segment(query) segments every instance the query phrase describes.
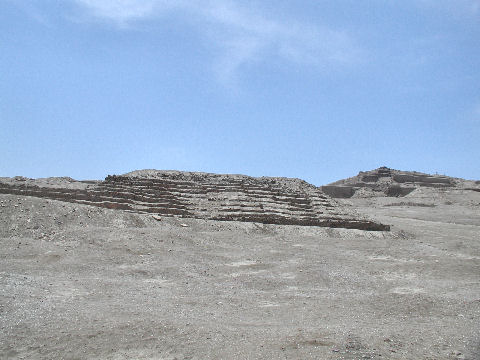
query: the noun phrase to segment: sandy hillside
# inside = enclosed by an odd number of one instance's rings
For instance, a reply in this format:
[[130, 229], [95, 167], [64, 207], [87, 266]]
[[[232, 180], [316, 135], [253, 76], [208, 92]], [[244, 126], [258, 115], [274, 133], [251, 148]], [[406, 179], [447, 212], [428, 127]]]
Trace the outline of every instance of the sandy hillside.
[[[425, 187], [419, 185], [403, 196], [394, 197], [369, 189], [369, 195], [337, 199], [342, 209], [391, 226], [391, 231], [369, 231], [311, 226], [262, 224], [257, 222], [224, 221], [166, 216], [112, 209], [31, 196], [0, 194], [0, 358], [5, 359], [454, 359], [480, 359], [480, 192], [466, 189], [470, 186]], [[78, 190], [98, 185], [94, 182], [77, 184], [69, 178], [41, 180], [53, 187], [63, 186]], [[2, 178], [9, 184], [28, 181]]]

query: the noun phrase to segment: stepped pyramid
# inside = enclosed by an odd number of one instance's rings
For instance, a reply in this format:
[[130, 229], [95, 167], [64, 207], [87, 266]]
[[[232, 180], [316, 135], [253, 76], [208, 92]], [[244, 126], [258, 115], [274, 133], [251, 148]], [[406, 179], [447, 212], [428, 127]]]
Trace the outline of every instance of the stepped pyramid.
[[55, 178], [34, 180], [19, 177], [0, 181], [0, 193], [34, 196], [108, 208], [143, 213], [151, 213], [163, 216], [172, 216], [210, 220], [255, 222], [270, 224], [337, 227], [384, 231], [389, 229], [388, 225], [379, 224], [348, 212], [319, 188], [299, 179], [266, 177], [255, 178], [243, 175], [225, 175], [194, 172], [139, 170], [119, 176], [107, 176], [104, 181], [82, 182], [67, 178]]
[[480, 191], [480, 182], [478, 182], [436, 174], [433, 175], [414, 171], [404, 171], [392, 169], [384, 166], [374, 170], [363, 172], [359, 172], [357, 176], [337, 181], [333, 183], [321, 187], [322, 191], [335, 198], [349, 198], [353, 196], [365, 197], [380, 196], [388, 196], [401, 197], [407, 195], [416, 189], [421, 188], [435, 188], [440, 190], [455, 189], [462, 189], [476, 191]]

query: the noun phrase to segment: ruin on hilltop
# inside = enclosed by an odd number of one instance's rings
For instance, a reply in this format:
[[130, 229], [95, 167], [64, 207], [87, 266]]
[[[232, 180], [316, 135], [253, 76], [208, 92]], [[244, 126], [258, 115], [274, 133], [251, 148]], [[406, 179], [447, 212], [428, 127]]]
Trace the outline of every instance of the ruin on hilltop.
[[13, 178], [3, 178], [0, 184], [0, 193], [40, 197], [94, 206], [140, 213], [150, 213], [162, 216], [172, 216], [210, 220], [255, 222], [267, 224], [334, 227], [381, 231], [389, 230], [389, 226], [374, 222], [349, 211], [332, 199], [319, 188], [300, 179], [265, 177], [258, 178], [242, 175], [226, 175], [192, 172], [145, 170], [139, 170], [119, 176], [107, 176], [104, 181], [93, 181], [85, 182], [62, 178], [39, 179]]

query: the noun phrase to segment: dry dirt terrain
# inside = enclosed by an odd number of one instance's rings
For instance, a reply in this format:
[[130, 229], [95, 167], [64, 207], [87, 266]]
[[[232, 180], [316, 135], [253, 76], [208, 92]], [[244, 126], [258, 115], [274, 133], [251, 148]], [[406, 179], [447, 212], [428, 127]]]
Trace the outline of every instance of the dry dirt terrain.
[[[379, 172], [339, 185], [353, 187], [335, 200], [328, 200], [345, 214], [359, 214], [377, 223], [390, 225], [390, 232], [313, 226], [266, 224], [242, 221], [223, 221], [120, 210], [26, 195], [0, 193], [0, 359], [452, 359], [480, 360], [480, 199], [479, 184], [456, 179], [448, 180], [425, 178], [429, 186], [419, 185], [420, 177], [404, 178], [405, 173]], [[83, 188], [96, 185], [51, 178], [41, 186]], [[12, 184], [15, 180], [2, 178], [3, 183]]]

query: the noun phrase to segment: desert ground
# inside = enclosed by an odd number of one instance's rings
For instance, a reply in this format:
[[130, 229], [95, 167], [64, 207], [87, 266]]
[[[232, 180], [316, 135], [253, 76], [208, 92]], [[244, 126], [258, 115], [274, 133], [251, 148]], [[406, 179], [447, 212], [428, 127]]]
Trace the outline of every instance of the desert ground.
[[391, 227], [391, 232], [309, 226], [263, 224], [254, 222], [220, 221], [141, 214], [28, 196], [0, 194], [0, 359], [347, 359], [480, 359], [480, 192], [454, 189], [419, 188], [403, 197], [356, 197], [335, 200], [341, 205]]

